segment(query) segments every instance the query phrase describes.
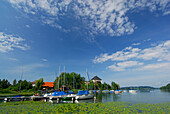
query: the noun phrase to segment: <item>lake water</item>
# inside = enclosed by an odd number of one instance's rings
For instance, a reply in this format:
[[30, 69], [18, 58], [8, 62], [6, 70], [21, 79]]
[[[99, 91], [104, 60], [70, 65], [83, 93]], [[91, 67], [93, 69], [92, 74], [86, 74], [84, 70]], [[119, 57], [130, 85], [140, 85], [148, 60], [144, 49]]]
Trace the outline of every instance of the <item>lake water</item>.
[[[157, 103], [165, 103], [170, 102], [170, 92], [168, 92], [157, 90], [153, 90], [155, 91], [147, 92], [138, 92], [134, 94], [128, 92], [124, 92], [120, 94], [108, 93], [102, 94], [104, 93], [96, 93], [95, 95], [96, 99], [84, 100], [74, 101], [77, 103], [83, 103], [83, 102], [87, 103], [91, 102], [92, 103], [103, 102], [101, 103], [112, 102], [123, 102], [140, 103], [148, 103], [152, 104]], [[3, 97], [0, 101], [1, 102], [3, 101]]]
[[148, 103], [152, 104], [157, 103], [165, 103], [170, 102], [170, 92], [166, 92], [158, 90], [155, 90], [151, 92], [138, 92], [134, 94], [128, 92], [124, 92], [120, 94], [112, 94], [114, 93], [110, 94], [111, 93], [103, 94], [96, 94], [96, 99], [95, 101], [93, 100], [83, 100], [78, 102], [102, 102], [102, 103], [109, 102], [124, 102], [139, 103]]

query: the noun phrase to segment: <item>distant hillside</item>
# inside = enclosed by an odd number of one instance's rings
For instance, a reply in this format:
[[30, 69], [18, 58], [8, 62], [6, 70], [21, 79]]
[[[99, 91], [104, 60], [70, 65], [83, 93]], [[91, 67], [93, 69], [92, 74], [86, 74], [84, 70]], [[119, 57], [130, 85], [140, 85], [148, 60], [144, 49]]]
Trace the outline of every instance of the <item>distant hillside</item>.
[[166, 90], [170, 91], [170, 83], [165, 86], [160, 87], [161, 90]]
[[129, 87], [123, 87], [120, 89], [127, 90], [133, 89], [138, 90], [146, 90], [157, 89], [159, 88], [155, 88], [150, 86], [131, 86]]

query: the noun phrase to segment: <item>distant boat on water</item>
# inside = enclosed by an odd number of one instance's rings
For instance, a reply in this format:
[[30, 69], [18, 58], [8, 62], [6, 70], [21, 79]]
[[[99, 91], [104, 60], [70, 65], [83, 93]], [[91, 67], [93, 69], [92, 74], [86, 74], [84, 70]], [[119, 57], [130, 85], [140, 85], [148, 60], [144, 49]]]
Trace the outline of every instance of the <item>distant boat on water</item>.
[[137, 93], [137, 90], [129, 90], [129, 94], [130, 93], [134, 94]]
[[118, 94], [123, 92], [120, 90], [115, 90], [115, 94]]

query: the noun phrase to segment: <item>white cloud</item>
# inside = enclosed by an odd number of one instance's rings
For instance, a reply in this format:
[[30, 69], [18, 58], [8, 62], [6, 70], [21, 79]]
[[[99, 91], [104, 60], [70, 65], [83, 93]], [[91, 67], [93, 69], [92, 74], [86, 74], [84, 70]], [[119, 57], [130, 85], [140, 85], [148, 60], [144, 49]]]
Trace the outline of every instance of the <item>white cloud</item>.
[[136, 46], [142, 44], [140, 43], [133, 43], [132, 45]]
[[[124, 68], [135, 66], [141, 66], [142, 64], [142, 67], [135, 69], [138, 70], [143, 70], [158, 69], [169, 68], [170, 64], [165, 62], [169, 61], [168, 62], [170, 61], [170, 40], [168, 40], [164, 42], [148, 48], [142, 49], [137, 48], [127, 47], [121, 51], [118, 51], [114, 53], [109, 55], [108, 53], [102, 54], [100, 56], [96, 56], [94, 60], [93, 59], [93, 63], [101, 63], [105, 62], [109, 60], [114, 62], [115, 63], [116, 61], [116, 64], [106, 67], [114, 71], [123, 71], [126, 69]], [[151, 61], [155, 61], [153, 60], [157, 61], [154, 64], [150, 64]], [[143, 63], [136, 61], [147, 61]], [[119, 62], [122, 61], [124, 62]], [[148, 63], [149, 61], [149, 65]], [[145, 63], [147, 64], [144, 64]]]
[[157, 59], [159, 61], [165, 60], [170, 61], [170, 40], [169, 40], [162, 43], [161, 43], [155, 46], [149, 48], [141, 49], [137, 48], [127, 47], [121, 51], [118, 51], [110, 55], [107, 53], [99, 55], [101, 56], [96, 56], [94, 60], [92, 61], [95, 63], [101, 63], [105, 62], [109, 60], [114, 61], [123, 61], [128, 60], [133, 58], [134, 59], [148, 60]]
[[18, 61], [18, 59], [14, 58], [8, 58], [9, 60], [14, 61]]
[[[13, 6], [20, 9], [25, 12], [30, 14], [35, 15], [35, 14], [40, 15], [42, 22], [50, 25], [59, 29], [62, 29], [69, 32], [68, 28], [61, 23], [59, 23], [60, 19], [63, 19], [63, 16], [68, 16], [73, 19], [77, 20], [81, 20], [81, 22], [86, 24], [81, 24], [82, 25], [87, 25], [87, 27], [83, 26], [85, 30], [86, 29], [93, 35], [99, 33], [103, 33], [108, 34], [112, 36], [119, 36], [125, 34], [132, 34], [136, 28], [134, 23], [130, 20], [126, 14], [130, 11], [136, 11], [144, 9], [148, 9], [150, 12], [157, 11], [162, 11], [164, 15], [168, 15], [170, 11], [169, 6], [169, 4], [170, 0], [149, 0], [151, 1], [143, 0], [90, 0], [87, 1], [83, 0], [60, 0], [62, 1], [54, 0], [33, 0], [35, 1], [29, 0], [8, 0]], [[80, 24], [79, 25], [71, 25], [70, 30], [76, 26], [80, 26]]]
[[107, 68], [112, 70], [115, 71], [125, 71], [125, 69], [131, 67], [135, 67], [143, 65], [144, 63], [136, 61], [127, 61], [123, 62], [120, 62], [115, 65], [108, 66]]
[[152, 70], [161, 71], [170, 70], [170, 63], [169, 62], [167, 63], [161, 63], [149, 64], [144, 66], [140, 68], [135, 69], [141, 71], [146, 70]]
[[26, 28], [30, 28], [30, 26], [29, 25], [25, 25]]
[[23, 43], [24, 41], [24, 39], [20, 37], [6, 34], [2, 32], [0, 32], [0, 52], [4, 52], [3, 53], [14, 50], [14, 48], [18, 48], [22, 50], [26, 50], [30, 48], [27, 44]]
[[40, 59], [45, 62], [49, 60], [46, 59]]

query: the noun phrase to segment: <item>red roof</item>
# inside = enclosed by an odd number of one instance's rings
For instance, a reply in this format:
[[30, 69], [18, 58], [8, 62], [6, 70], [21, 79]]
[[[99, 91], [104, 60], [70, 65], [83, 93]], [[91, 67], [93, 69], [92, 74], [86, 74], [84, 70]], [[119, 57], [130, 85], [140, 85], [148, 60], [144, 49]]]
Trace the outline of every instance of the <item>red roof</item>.
[[54, 86], [53, 82], [44, 82], [44, 85], [41, 86], [45, 86], [48, 87], [46, 86], [50, 87], [54, 87]]

